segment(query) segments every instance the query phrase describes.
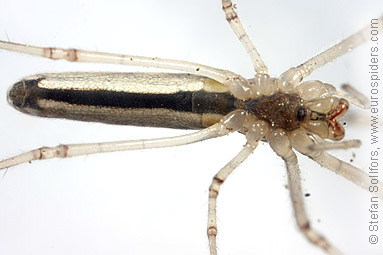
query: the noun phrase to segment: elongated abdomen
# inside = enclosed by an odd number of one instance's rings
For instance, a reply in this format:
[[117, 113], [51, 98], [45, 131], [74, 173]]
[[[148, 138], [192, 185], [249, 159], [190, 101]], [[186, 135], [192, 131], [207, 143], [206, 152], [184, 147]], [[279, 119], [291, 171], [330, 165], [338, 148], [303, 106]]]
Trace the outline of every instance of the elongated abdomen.
[[9, 91], [8, 96], [9, 103], [21, 112], [37, 116], [53, 118], [59, 118], [115, 124], [192, 129], [204, 128], [215, 123], [224, 115], [236, 108], [236, 99], [229, 94], [227, 88], [221, 84], [209, 78], [187, 74], [149, 73], [53, 73], [51, 74], [40, 74], [27, 77], [13, 85]]

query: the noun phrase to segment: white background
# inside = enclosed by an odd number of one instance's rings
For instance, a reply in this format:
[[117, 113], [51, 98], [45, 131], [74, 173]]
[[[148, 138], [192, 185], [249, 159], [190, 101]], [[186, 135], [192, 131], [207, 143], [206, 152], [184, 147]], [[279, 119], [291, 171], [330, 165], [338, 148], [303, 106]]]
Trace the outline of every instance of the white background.
[[[1, 171], [0, 190], [0, 254], [209, 254], [206, 233], [208, 188], [214, 174], [238, 152], [245, 141], [241, 134], [227, 137], [176, 148], [126, 152], [35, 162], [8, 169], [5, 175]], [[250, 61], [226, 22], [218, 0], [172, 1], [47, 1], [10, 1], [0, 0], [0, 39], [34, 45], [63, 47], [188, 60], [230, 70], [249, 78], [254, 74]], [[218, 238], [219, 254], [324, 254], [310, 244], [296, 228], [288, 193], [285, 188], [286, 176], [283, 162], [264, 144], [231, 176], [222, 188], [218, 203]], [[309, 3], [302, 1], [238, 1], [238, 14], [272, 74], [277, 76], [290, 67], [296, 65], [361, 28], [383, 12], [382, 1], [327, 1]], [[0, 50], [0, 158], [6, 158], [42, 146], [51, 146], [63, 143], [75, 143], [147, 138], [183, 134], [191, 131], [117, 126], [30, 117], [16, 111], [7, 104], [5, 95], [8, 87], [21, 78], [34, 73], [90, 70], [97, 71], [147, 71], [151, 69], [89, 64], [76, 64], [38, 58]], [[368, 193], [300, 155], [304, 191], [312, 195], [305, 200], [311, 223], [345, 254], [383, 254], [383, 245], [374, 247], [368, 244]], [[368, 94], [368, 74], [369, 46], [365, 46], [315, 72], [310, 78], [332, 83], [336, 86], [348, 82]], [[333, 153], [347, 161], [356, 153], [355, 165], [365, 169], [368, 165], [368, 112], [352, 108], [353, 113], [346, 121], [347, 138], [363, 138], [365, 145], [361, 150], [354, 149]], [[380, 235], [383, 244], [382, 229]]]

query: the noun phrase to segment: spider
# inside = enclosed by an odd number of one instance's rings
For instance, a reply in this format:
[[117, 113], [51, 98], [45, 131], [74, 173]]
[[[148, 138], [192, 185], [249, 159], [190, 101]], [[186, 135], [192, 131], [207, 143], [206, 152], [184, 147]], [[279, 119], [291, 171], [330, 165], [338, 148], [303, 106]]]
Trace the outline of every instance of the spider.
[[[246, 133], [248, 131], [243, 130], [241, 131]], [[211, 252], [214, 254], [214, 251]], [[249, 128], [248, 126], [247, 129]], [[210, 229], [212, 229], [211, 227]], [[233, 93], [234, 93], [234, 92], [233, 91]], [[265, 137], [265, 139], [266, 139], [266, 138]]]

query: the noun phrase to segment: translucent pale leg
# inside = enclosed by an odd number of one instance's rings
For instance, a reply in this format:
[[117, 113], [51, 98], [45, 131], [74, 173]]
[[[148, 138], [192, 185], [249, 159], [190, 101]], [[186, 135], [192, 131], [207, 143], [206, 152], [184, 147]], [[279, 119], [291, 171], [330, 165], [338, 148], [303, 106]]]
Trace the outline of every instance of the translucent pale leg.
[[254, 150], [256, 148], [256, 144], [251, 145], [247, 143], [239, 153], [227, 164], [214, 176], [213, 180], [209, 189], [209, 198], [208, 219], [208, 223], [207, 232], [209, 243], [210, 251], [210, 255], [217, 255], [217, 249], [216, 240], [217, 233], [216, 210], [216, 206], [217, 198], [219, 191], [220, 187], [237, 166], [241, 164]]
[[[298, 85], [305, 77], [309, 76], [312, 72], [321, 67], [359, 46], [371, 38], [371, 30], [370, 25], [363, 28], [363, 29], [331, 47], [328, 49], [311, 58], [302, 64], [296, 67], [291, 68], [281, 75], [281, 80], [285, 83], [289, 83], [293, 86]], [[383, 16], [378, 19], [379, 24], [383, 22]], [[383, 30], [382, 26], [379, 26], [379, 31], [382, 32]]]
[[[359, 169], [341, 160], [334, 157], [323, 151], [313, 150], [309, 149], [312, 145], [314, 148], [316, 143], [301, 130], [296, 130], [290, 137], [290, 139], [294, 149], [307, 156], [322, 166], [340, 175], [354, 183], [359, 186], [368, 191], [371, 183], [371, 179], [366, 173]], [[383, 186], [380, 182], [375, 186], [378, 186], [378, 190], [375, 194], [383, 200]]]
[[[311, 153], [306, 156], [308, 156], [322, 166], [344, 177], [354, 183], [360, 186], [364, 189], [368, 191], [371, 184], [371, 179], [366, 173], [359, 169], [335, 157], [330, 155], [325, 152], [321, 151], [316, 153]], [[383, 199], [383, 186], [380, 182], [374, 186], [378, 186], [378, 190], [375, 194], [381, 199]]]
[[22, 44], [19, 44], [10, 42], [0, 41], [0, 49], [2, 49], [48, 58], [55, 60], [63, 59], [64, 60], [75, 62], [103, 63], [133, 66], [138, 66], [159, 68], [173, 70], [184, 71], [189, 73], [202, 75], [208, 77], [224, 84], [229, 80], [239, 77], [240, 76], [232, 72], [192, 62], [179, 60], [165, 59], [154, 57], [147, 57], [98, 52], [89, 51], [74, 49], [53, 48], [49, 47], [47, 48]]
[[328, 255], [329, 254], [341, 254], [338, 250], [331, 246], [326, 239], [311, 227], [305, 210], [304, 205], [301, 184], [300, 170], [299, 168], [296, 154], [293, 151], [288, 137], [283, 130], [275, 130], [269, 137], [269, 143], [272, 148], [285, 162], [287, 170], [288, 176], [288, 185], [293, 206], [296, 220], [298, 227], [310, 242], [326, 251]]
[[18, 52], [38, 56], [55, 60], [65, 60], [75, 62], [102, 63], [135, 66], [150, 67], [182, 71], [194, 74], [205, 76], [215, 80], [227, 86], [235, 97], [244, 100], [251, 97], [250, 86], [249, 81], [241, 76], [230, 71], [216, 68], [192, 62], [179, 60], [165, 59], [154, 57], [148, 57], [108, 53], [88, 51], [75, 49], [52, 48], [50, 47], [46, 48], [42, 47], [14, 43], [10, 42], [0, 41], [0, 49]]
[[251, 60], [253, 64], [255, 72], [259, 75], [259, 74], [263, 74], [268, 75], [268, 70], [262, 59], [260, 55], [257, 51], [254, 45], [250, 39], [236, 13], [232, 5], [231, 0], [222, 0], [222, 7], [226, 15], [226, 19], [230, 25], [233, 31], [240, 41], [245, 49]]
[[229, 134], [230, 132], [234, 132], [241, 128], [245, 117], [243, 110], [235, 110], [227, 115], [219, 122], [207, 128], [197, 132], [185, 135], [164, 138], [136, 140], [130, 141], [122, 141], [99, 143], [79, 144], [59, 145], [55, 147], [44, 147], [30, 151], [8, 159], [0, 161], [0, 170], [13, 166], [32, 161], [45, 159], [70, 157], [84, 155], [107, 152], [122, 151], [169, 147], [189, 144]]
[[370, 100], [364, 95], [348, 84], [344, 84], [340, 87], [344, 90], [349, 94], [345, 94], [341, 92], [337, 92], [337, 95], [343, 97], [348, 100], [352, 103], [360, 107], [365, 109], [369, 109], [371, 105]]
[[321, 141], [321, 143], [317, 144], [312, 144], [307, 148], [313, 151], [330, 150], [338, 149], [342, 149], [359, 148], [362, 144], [363, 143], [359, 140], [356, 139], [352, 140], [344, 141], [340, 142], [332, 143], [325, 141]]
[[216, 238], [217, 234], [216, 211], [216, 205], [217, 199], [219, 192], [220, 187], [237, 166], [239, 165], [254, 151], [258, 144], [258, 141], [264, 138], [269, 131], [269, 125], [264, 121], [257, 120], [254, 115], [247, 115], [243, 123], [243, 127], [247, 130], [246, 135], [247, 142], [243, 149], [227, 164], [215, 175], [212, 181], [211, 185], [209, 189], [209, 199], [208, 220], [208, 224], [207, 233], [209, 241], [210, 251], [210, 255], [216, 255], [217, 253]]

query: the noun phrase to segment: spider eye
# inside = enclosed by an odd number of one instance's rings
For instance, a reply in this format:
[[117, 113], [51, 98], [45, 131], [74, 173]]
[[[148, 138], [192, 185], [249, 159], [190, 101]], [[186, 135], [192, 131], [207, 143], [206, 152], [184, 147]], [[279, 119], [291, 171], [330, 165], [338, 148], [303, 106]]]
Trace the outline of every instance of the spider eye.
[[297, 117], [298, 121], [303, 121], [306, 116], [306, 111], [304, 107], [302, 106], [300, 106], [297, 113]]

